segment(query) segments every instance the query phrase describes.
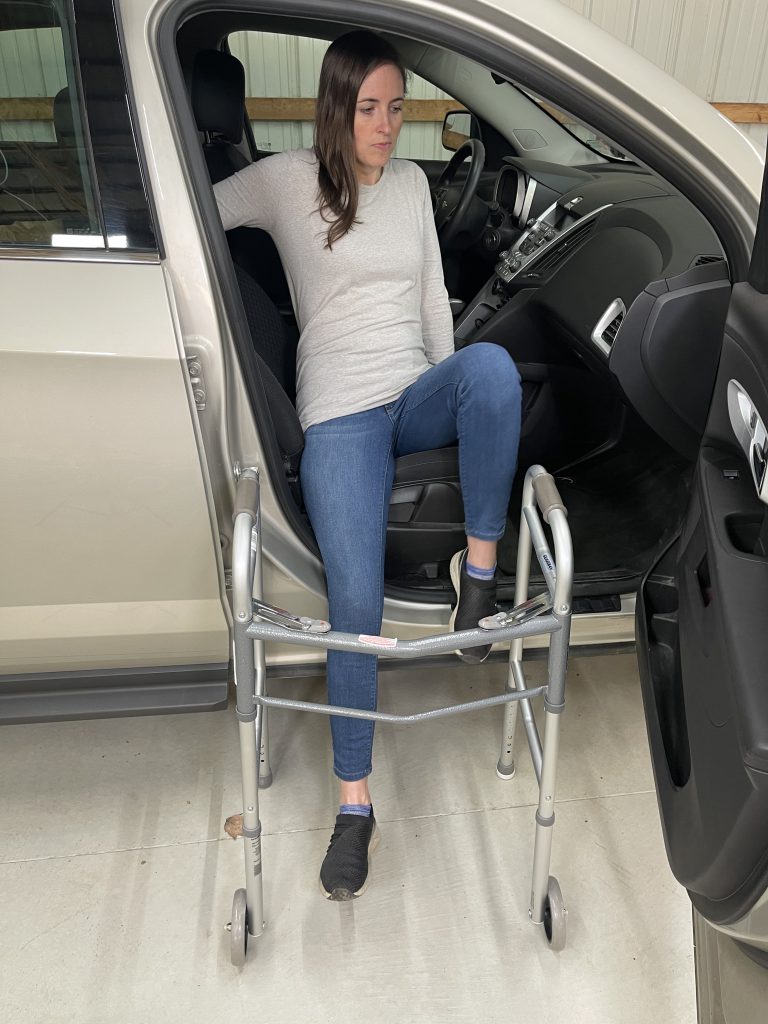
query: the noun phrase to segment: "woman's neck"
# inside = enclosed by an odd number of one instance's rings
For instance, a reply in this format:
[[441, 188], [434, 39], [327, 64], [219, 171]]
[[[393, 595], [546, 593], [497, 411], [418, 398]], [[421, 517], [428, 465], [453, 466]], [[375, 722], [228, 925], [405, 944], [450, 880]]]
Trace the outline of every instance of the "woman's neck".
[[383, 173], [383, 167], [365, 168], [358, 165], [357, 172], [358, 183], [364, 185], [374, 185], [378, 183]]

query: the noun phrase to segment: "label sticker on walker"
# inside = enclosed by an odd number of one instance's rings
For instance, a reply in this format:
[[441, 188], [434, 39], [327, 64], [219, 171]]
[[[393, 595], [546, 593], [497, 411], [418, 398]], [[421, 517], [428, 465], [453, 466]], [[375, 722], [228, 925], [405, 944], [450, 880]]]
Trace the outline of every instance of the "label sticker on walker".
[[368, 645], [386, 648], [394, 648], [397, 644], [397, 639], [395, 638], [367, 635], [358, 635], [358, 641]]
[[546, 552], [542, 552], [541, 555], [542, 560], [547, 567], [551, 571], [549, 572], [554, 572], [554, 565]]
[[253, 872], [254, 876], [258, 876], [262, 872], [261, 849], [260, 839], [251, 839], [251, 848], [253, 859]]

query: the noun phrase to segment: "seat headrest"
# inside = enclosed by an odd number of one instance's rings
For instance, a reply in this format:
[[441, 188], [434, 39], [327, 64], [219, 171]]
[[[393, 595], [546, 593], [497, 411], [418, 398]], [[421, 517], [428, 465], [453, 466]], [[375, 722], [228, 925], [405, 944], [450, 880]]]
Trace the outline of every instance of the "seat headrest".
[[245, 109], [245, 76], [243, 66], [236, 57], [218, 50], [203, 50], [196, 53], [191, 80], [191, 101], [198, 129], [203, 132], [209, 132], [221, 136], [229, 142], [239, 144], [242, 138]]
[[56, 139], [59, 144], [74, 146], [76, 139], [68, 86], [64, 87], [53, 98], [53, 121]]

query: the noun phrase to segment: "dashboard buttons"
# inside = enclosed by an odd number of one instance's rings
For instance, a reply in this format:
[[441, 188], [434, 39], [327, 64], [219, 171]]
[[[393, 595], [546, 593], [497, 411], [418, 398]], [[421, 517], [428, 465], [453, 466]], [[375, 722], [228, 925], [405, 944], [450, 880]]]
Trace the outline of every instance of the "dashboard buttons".
[[501, 280], [505, 282], [509, 282], [522, 265], [523, 259], [519, 252], [510, 250], [501, 253], [496, 268], [496, 273]]

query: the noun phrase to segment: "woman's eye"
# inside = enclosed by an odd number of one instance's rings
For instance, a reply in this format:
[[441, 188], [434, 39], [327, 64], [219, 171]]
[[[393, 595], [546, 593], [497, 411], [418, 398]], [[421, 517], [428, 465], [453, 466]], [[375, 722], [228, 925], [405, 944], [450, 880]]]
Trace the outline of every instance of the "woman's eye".
[[392, 113], [397, 114], [402, 113], [402, 109], [403, 110], [402, 106], [394, 106], [390, 109]]
[[374, 108], [372, 107], [368, 107], [364, 108], [360, 108], [360, 112], [364, 114], [370, 114], [372, 113]]

